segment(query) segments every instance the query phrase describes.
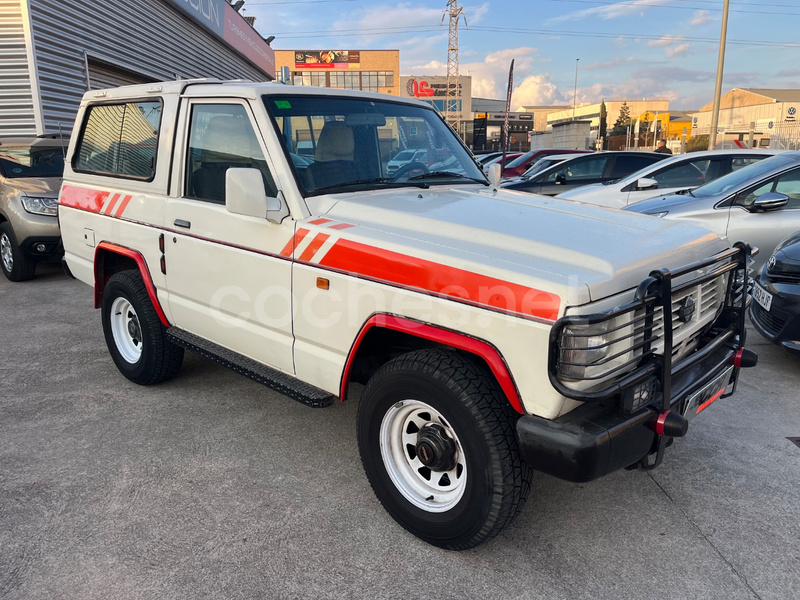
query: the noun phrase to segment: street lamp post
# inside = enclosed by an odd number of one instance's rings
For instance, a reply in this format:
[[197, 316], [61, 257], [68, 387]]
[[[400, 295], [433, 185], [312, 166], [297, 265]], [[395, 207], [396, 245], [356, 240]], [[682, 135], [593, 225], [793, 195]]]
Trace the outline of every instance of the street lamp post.
[[719, 114], [724, 62], [728, 16], [729, 0], [724, 0], [718, 60], [715, 89], [714, 101], [712, 111], [712, 116], [711, 129], [709, 137], [709, 149], [714, 149], [716, 145], [717, 130], [719, 121]]
[[576, 59], [575, 79], [573, 99], [573, 114], [572, 119], [575, 120], [576, 112], [576, 104], [577, 90], [578, 70], [579, 58]]

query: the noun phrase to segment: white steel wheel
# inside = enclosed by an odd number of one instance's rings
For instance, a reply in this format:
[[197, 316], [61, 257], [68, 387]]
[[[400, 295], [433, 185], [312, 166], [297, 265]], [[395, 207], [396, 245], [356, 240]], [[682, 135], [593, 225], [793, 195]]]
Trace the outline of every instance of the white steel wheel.
[[457, 436], [443, 416], [428, 404], [414, 400], [405, 400], [395, 404], [385, 413], [380, 430], [380, 443], [381, 455], [388, 473], [396, 487], [410, 503], [423, 510], [430, 512], [444, 512], [451, 509], [461, 500], [466, 486], [467, 472], [464, 450]]
[[131, 303], [125, 297], [116, 297], [111, 307], [110, 323], [112, 335], [117, 349], [126, 362], [136, 364], [142, 356], [142, 332], [138, 317]]

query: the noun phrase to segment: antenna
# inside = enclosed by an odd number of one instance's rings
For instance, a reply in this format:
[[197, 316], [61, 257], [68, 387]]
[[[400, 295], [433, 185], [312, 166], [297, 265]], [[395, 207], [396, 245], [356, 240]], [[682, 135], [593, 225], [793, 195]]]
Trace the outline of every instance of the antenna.
[[448, 0], [447, 5], [449, 16], [448, 54], [447, 71], [447, 85], [444, 115], [446, 121], [457, 133], [459, 129], [459, 124], [461, 112], [461, 92], [459, 86], [458, 30], [459, 20], [463, 17], [466, 26], [466, 18], [462, 13], [462, 8], [458, 6], [458, 0]]

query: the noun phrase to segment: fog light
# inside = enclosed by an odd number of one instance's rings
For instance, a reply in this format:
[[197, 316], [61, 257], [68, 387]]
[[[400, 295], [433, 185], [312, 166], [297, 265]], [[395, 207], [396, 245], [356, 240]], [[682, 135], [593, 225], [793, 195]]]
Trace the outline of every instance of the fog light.
[[40, 243], [38, 244], [37, 244], [35, 248], [37, 252], [42, 253], [46, 252], [46, 248], [45, 244]]
[[624, 408], [627, 413], [632, 413], [636, 412], [642, 408], [651, 404], [657, 399], [658, 395], [657, 379], [650, 379], [626, 391], [624, 395]]

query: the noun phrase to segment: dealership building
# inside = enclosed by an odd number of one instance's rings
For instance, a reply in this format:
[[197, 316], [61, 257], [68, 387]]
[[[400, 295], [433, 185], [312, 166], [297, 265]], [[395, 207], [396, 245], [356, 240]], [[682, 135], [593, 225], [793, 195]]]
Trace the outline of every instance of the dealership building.
[[224, 79], [240, 78], [264, 81], [275, 79], [274, 51], [252, 26], [227, 0], [126, 0], [122, 2], [98, 2], [94, 0], [3, 0], [0, 4], [0, 28], [3, 38], [3, 51], [0, 55], [0, 137], [27, 137], [70, 132], [82, 95], [89, 90], [122, 85], [191, 78], [210, 77]]
[[369, 91], [395, 95], [399, 94], [399, 50], [328, 50], [324, 49], [308, 50], [275, 50], [275, 59], [277, 72], [289, 72], [285, 82], [298, 85]]

